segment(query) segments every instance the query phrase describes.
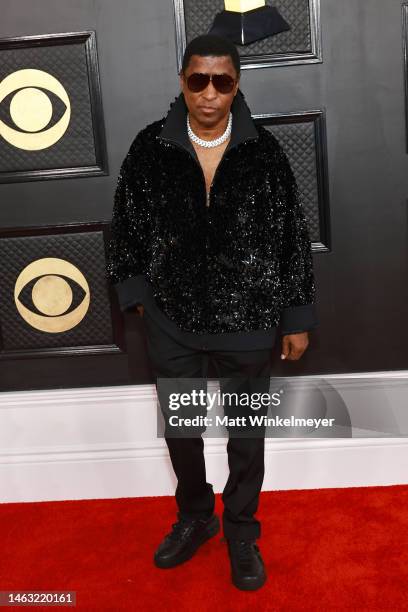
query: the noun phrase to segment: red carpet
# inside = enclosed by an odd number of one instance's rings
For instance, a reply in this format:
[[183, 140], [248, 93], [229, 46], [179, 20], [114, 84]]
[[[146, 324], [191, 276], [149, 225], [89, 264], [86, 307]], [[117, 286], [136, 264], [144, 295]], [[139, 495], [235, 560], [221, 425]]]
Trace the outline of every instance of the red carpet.
[[[0, 504], [0, 533], [1, 539], [0, 590], [71, 590], [77, 592], [77, 610], [113, 610], [213, 611], [269, 610], [273, 611], [320, 610], [408, 610], [408, 484], [399, 486], [266, 492], [262, 494], [258, 516], [263, 526], [263, 536], [258, 542], [264, 557], [269, 579], [265, 587], [257, 592], [240, 592], [230, 582], [226, 545], [219, 535], [205, 544], [191, 561], [171, 570], [157, 570], [152, 563], [152, 552], [175, 518], [174, 498], [137, 498], [8, 504]], [[217, 495], [217, 512], [223, 508]], [[48, 607], [30, 609], [56, 609]]]

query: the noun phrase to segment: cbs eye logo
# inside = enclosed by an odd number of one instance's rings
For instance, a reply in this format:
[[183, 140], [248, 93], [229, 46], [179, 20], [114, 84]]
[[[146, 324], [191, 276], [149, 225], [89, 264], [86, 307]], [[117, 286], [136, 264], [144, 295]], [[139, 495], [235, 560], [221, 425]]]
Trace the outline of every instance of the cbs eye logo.
[[[49, 333], [58, 333], [72, 329], [81, 322], [88, 310], [90, 302], [90, 293], [89, 286], [84, 276], [77, 267], [65, 260], [56, 258], [43, 258], [32, 262], [21, 271], [15, 283], [14, 296], [16, 306], [20, 315], [28, 324], [36, 329]], [[68, 284], [68, 280], [74, 281]]]
[[[67, 92], [61, 83], [49, 73], [36, 69], [21, 69], [9, 75], [0, 82], [0, 104], [8, 98], [10, 116], [17, 130], [0, 119], [0, 135], [10, 144], [17, 148], [29, 151], [42, 150], [55, 144], [65, 133], [69, 124], [71, 115], [71, 105]], [[46, 129], [54, 114], [54, 107], [61, 106], [62, 101], [66, 109], [54, 125]], [[51, 98], [54, 97], [54, 105]]]

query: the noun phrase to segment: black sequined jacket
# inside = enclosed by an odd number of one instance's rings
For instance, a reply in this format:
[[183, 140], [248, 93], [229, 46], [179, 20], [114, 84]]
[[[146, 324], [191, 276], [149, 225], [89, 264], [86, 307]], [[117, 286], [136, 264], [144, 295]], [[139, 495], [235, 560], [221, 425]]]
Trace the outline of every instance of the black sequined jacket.
[[140, 131], [133, 141], [121, 167], [116, 188], [107, 257], [107, 276], [116, 289], [122, 311], [137, 304], [144, 304], [146, 314], [176, 339], [190, 346], [225, 350], [266, 348], [273, 346], [277, 325], [284, 335], [316, 328], [315, 289], [310, 239], [296, 181], [285, 152], [277, 139], [267, 129], [254, 123], [243, 95], [239, 89], [231, 108], [233, 118], [231, 138], [215, 174], [210, 191], [208, 205], [204, 174], [186, 130], [187, 107], [182, 92], [172, 104], [166, 117], [152, 123]]

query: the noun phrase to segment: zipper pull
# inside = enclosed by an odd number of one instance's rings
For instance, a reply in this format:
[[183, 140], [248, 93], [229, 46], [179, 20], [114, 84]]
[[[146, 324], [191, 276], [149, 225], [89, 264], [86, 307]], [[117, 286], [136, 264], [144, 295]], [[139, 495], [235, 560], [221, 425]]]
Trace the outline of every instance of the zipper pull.
[[211, 190], [213, 186], [214, 178], [212, 182], [210, 185], [210, 186], [209, 190], [207, 194], [206, 203], [207, 207], [211, 206], [210, 205], [210, 198]]

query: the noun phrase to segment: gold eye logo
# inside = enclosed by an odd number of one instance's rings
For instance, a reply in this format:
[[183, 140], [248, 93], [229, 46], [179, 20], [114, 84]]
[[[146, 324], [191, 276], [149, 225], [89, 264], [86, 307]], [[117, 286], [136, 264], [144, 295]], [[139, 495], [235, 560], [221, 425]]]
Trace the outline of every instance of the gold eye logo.
[[[63, 136], [69, 124], [71, 115], [71, 107], [68, 95], [64, 87], [57, 79], [47, 72], [36, 69], [21, 69], [7, 76], [0, 84], [0, 103], [12, 92], [16, 92], [10, 102], [10, 116], [18, 131], [0, 119], [0, 135], [10, 144], [18, 148], [30, 151], [41, 150], [53, 145]], [[64, 113], [55, 125], [47, 129], [53, 114], [53, 106], [49, 96], [43, 89], [51, 92], [62, 100], [66, 108]]]
[[[65, 260], [56, 258], [42, 258], [31, 263], [22, 270], [16, 281], [14, 291], [15, 304], [20, 315], [28, 324], [38, 330], [50, 333], [57, 333], [69, 330], [79, 324], [88, 310], [90, 302], [90, 293], [89, 286], [84, 276], [77, 267]], [[30, 297], [36, 312], [31, 311], [23, 302]], [[74, 293], [71, 285], [67, 282], [67, 278], [74, 281]], [[80, 303], [77, 295], [78, 291], [82, 294]], [[71, 306], [75, 306], [72, 311], [67, 312]], [[24, 289], [28, 286], [28, 290]]]

